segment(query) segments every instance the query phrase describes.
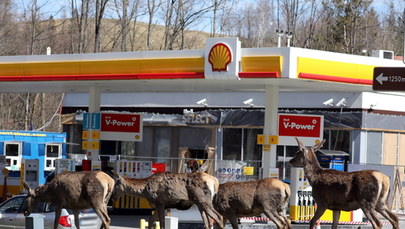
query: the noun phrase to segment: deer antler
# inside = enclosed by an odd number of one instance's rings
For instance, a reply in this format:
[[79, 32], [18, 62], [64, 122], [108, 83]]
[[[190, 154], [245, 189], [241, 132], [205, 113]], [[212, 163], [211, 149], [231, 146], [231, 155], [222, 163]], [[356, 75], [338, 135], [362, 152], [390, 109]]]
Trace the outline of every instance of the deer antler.
[[207, 160], [203, 163], [204, 164], [199, 167], [197, 171], [206, 172], [206, 170], [207, 170], [209, 165], [209, 161]]

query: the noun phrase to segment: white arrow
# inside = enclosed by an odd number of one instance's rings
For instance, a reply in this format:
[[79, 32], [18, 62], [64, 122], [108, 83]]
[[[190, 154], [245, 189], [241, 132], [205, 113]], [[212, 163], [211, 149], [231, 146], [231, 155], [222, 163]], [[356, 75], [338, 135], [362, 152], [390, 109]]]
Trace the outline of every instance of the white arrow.
[[384, 81], [388, 81], [388, 77], [387, 76], [383, 76], [383, 73], [382, 73], [376, 77], [376, 79], [382, 86], [383, 84]]

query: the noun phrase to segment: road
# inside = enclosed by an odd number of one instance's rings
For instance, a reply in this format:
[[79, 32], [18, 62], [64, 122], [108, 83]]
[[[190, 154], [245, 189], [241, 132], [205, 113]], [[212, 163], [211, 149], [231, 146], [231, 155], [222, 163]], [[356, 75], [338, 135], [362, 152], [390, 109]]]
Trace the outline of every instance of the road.
[[[111, 224], [110, 229], [128, 229], [133, 228], [139, 229], [140, 219], [148, 219], [149, 215], [110, 215], [111, 219]], [[250, 225], [245, 224], [241, 229], [255, 228], [256, 229], [270, 229], [276, 228], [266, 224], [260, 225], [256, 224], [254, 225], [250, 224]], [[352, 225], [342, 225], [337, 228], [342, 229], [352, 229], [350, 228], [357, 229], [359, 228], [364, 229], [372, 229], [371, 225], [354, 226]], [[292, 228], [295, 229], [308, 229], [308, 224], [298, 225], [294, 224]], [[184, 229], [189, 228], [198, 229], [203, 229], [202, 224], [201, 226], [193, 227], [189, 227], [182, 225], [178, 228]], [[400, 228], [405, 228], [405, 217], [400, 217]], [[390, 229], [392, 228], [391, 224], [385, 222], [382, 229]], [[322, 225], [320, 229], [326, 229], [330, 228], [330, 225]], [[231, 229], [230, 224], [226, 224], [226, 229]]]

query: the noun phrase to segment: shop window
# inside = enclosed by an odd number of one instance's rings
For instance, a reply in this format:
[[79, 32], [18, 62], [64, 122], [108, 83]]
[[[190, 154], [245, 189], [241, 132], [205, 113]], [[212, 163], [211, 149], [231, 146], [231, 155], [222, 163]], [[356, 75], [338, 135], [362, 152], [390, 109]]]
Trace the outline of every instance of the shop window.
[[207, 128], [193, 127], [182, 127], [180, 128], [179, 129], [179, 145], [182, 146], [186, 146], [190, 148], [204, 148], [207, 146], [212, 145], [211, 142], [211, 137], [212, 133], [211, 129]]
[[332, 147], [329, 149], [336, 150], [340, 150], [348, 153], [352, 150], [350, 150], [351, 146], [350, 145], [351, 135], [351, 131], [343, 130], [333, 130], [332, 132], [331, 130], [331, 134], [332, 140], [331, 138], [331, 143], [333, 143]]
[[243, 161], [258, 161], [262, 159], [262, 145], [257, 144], [257, 136], [258, 134], [262, 134], [262, 129], [243, 129]]
[[382, 162], [382, 146], [381, 148], [382, 142], [382, 133], [376, 132], [367, 132], [367, 159], [366, 163], [369, 164], [381, 164]]
[[178, 171], [179, 172], [196, 172], [204, 163], [208, 157], [208, 156], [205, 149], [181, 147], [179, 150], [179, 157], [181, 160], [179, 163], [183, 164], [178, 166], [180, 167]]
[[349, 156], [348, 161], [352, 161], [352, 143], [351, 145], [352, 139], [352, 131], [348, 130], [324, 130], [324, 139], [326, 139], [326, 141], [323, 147], [323, 149], [332, 150], [338, 150], [343, 151], [349, 154]]
[[145, 127], [144, 125], [143, 134], [143, 141], [141, 142], [136, 142], [135, 145], [135, 156], [142, 157], [150, 157], [154, 155], [153, 153], [154, 133], [154, 127]]
[[289, 164], [289, 160], [291, 160], [295, 155], [298, 149], [298, 146], [288, 146], [278, 145], [277, 148], [277, 165], [276, 165], [279, 170], [279, 174], [281, 179], [291, 180], [290, 179], [291, 173], [290, 175], [291, 169], [290, 171], [291, 166]]
[[62, 155], [61, 150], [62, 149], [61, 144], [46, 144], [45, 161], [45, 170], [54, 170], [55, 168], [55, 160], [59, 158], [63, 158], [60, 156]]
[[21, 142], [5, 142], [4, 147], [5, 150], [4, 150], [6, 158], [6, 168], [10, 170], [19, 170], [20, 168], [21, 161], [22, 155], [22, 146]]
[[241, 160], [242, 140], [242, 129], [238, 128], [224, 128], [223, 131], [223, 160]]
[[156, 146], [155, 145], [157, 154], [156, 157], [167, 158], [171, 157], [170, 156], [171, 142], [171, 128], [165, 127], [158, 127], [160, 128], [156, 128], [155, 133], [155, 137], [154, 135]]
[[67, 140], [70, 144], [66, 144], [66, 152], [68, 155], [73, 154], [77, 154], [86, 153], [86, 151], [82, 149], [81, 142], [82, 144], [82, 125], [80, 124], [66, 124], [68, 125], [63, 125], [63, 132], [67, 132]]

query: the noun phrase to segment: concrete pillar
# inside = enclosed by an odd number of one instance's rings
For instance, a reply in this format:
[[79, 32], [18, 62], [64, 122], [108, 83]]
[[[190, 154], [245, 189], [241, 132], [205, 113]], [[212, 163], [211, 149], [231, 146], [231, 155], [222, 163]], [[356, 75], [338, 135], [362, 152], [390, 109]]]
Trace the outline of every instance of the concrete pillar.
[[274, 178], [276, 172], [277, 152], [277, 145], [269, 145], [269, 135], [277, 135], [278, 112], [279, 100], [279, 89], [277, 85], [267, 85], [265, 95], [265, 103], [266, 105], [265, 109], [264, 128], [263, 133], [266, 137], [266, 143], [263, 145], [262, 158], [263, 178], [273, 176]]
[[90, 86], [89, 91], [89, 113], [96, 113], [100, 112], [100, 105], [101, 95], [99, 88], [96, 86]]

